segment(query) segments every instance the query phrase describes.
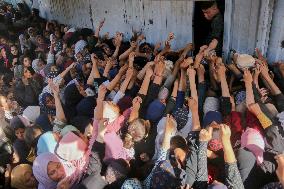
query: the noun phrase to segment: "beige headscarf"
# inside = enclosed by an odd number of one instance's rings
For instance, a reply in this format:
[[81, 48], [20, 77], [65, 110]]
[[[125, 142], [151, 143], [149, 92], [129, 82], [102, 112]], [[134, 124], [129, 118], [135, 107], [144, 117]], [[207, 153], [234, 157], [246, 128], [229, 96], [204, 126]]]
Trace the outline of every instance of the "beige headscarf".
[[27, 173], [32, 172], [32, 168], [31, 165], [27, 164], [21, 164], [13, 168], [13, 169], [11, 173], [11, 187], [19, 189], [35, 189], [38, 187], [34, 186], [33, 188], [29, 186], [26, 185], [28, 178], [26, 178]]

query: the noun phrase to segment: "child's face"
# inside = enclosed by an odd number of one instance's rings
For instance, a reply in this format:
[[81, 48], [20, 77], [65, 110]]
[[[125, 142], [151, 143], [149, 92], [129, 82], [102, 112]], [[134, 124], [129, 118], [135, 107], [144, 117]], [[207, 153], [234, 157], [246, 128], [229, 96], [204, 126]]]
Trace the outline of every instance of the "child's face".
[[15, 130], [15, 134], [18, 139], [20, 140], [24, 140], [24, 133], [25, 129], [23, 128], [19, 128]]
[[24, 76], [27, 80], [28, 79], [32, 78], [32, 74], [31, 73], [28, 69], [24, 69]]
[[23, 61], [23, 63], [24, 67], [28, 67], [31, 66], [31, 60], [27, 57], [25, 57]]
[[14, 46], [12, 46], [11, 49], [11, 54], [16, 56], [17, 54], [18, 56], [18, 49]]
[[1, 38], [0, 41], [1, 44], [7, 44], [7, 40], [5, 38]]

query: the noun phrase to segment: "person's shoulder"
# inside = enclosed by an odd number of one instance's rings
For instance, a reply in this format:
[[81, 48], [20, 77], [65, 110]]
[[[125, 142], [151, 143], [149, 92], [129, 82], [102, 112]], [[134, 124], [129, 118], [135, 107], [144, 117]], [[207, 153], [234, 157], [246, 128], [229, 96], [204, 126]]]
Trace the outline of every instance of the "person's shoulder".
[[217, 13], [219, 14], [215, 15], [214, 19], [213, 17], [213, 22], [223, 22], [223, 15], [221, 13]]

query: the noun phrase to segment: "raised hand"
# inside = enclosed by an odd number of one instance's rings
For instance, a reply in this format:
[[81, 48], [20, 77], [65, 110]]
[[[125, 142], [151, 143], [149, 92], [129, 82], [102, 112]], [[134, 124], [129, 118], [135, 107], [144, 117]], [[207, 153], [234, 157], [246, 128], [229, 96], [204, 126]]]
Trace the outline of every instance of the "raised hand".
[[169, 42], [175, 38], [173, 31], [172, 33], [171, 31], [168, 35], [167, 41]]
[[104, 18], [100, 21], [99, 26], [99, 28], [100, 30], [103, 26], [105, 22], [105, 18]]
[[102, 100], [103, 101], [107, 92], [107, 89], [105, 85], [103, 84], [102, 83], [99, 87], [98, 91], [98, 95], [97, 99], [100, 100]]
[[212, 127], [208, 127], [208, 131], [207, 129], [202, 129], [199, 134], [199, 141], [206, 142], [207, 142], [212, 139], [213, 128]]
[[135, 49], [137, 46], [137, 42], [136, 41], [132, 41], [130, 42], [131, 48]]
[[165, 63], [162, 61], [158, 61], [160, 62], [156, 63], [155, 67], [154, 72], [156, 76], [162, 76], [164, 72], [165, 68]]
[[142, 101], [141, 97], [137, 96], [132, 100], [132, 103], [133, 109], [138, 110], [139, 110], [140, 106], [142, 102]]
[[158, 44], [157, 42], [154, 48], [155, 49], [157, 50], [160, 49], [162, 44], [160, 43], [162, 42], [158, 42]]
[[173, 136], [173, 132], [174, 133], [176, 128], [175, 128], [174, 124], [174, 120], [172, 116], [169, 114], [167, 114], [166, 123], [165, 132], [165, 136]]
[[220, 138], [223, 143], [223, 144], [229, 142], [230, 142], [231, 132], [231, 130], [229, 126], [225, 124], [220, 124]]
[[220, 63], [222, 64], [218, 64], [217, 67], [217, 72], [219, 76], [220, 77], [224, 77], [226, 73], [226, 66], [225, 68], [224, 64]]
[[106, 118], [102, 118], [104, 119], [99, 120], [98, 127], [98, 136], [96, 140], [101, 143], [105, 142], [104, 141], [104, 136], [107, 130], [107, 126], [109, 123], [108, 119]]
[[135, 52], [131, 52], [129, 55], [128, 62], [129, 60], [129, 64], [132, 63], [132, 68], [133, 66], [134, 59], [136, 55], [135, 56]]
[[137, 41], [139, 41], [139, 42], [145, 39], [146, 39], [144, 35], [142, 34], [138, 36]]
[[195, 79], [196, 72], [193, 68], [193, 67], [190, 66], [187, 70], [187, 74], [189, 78], [190, 81], [194, 79]]

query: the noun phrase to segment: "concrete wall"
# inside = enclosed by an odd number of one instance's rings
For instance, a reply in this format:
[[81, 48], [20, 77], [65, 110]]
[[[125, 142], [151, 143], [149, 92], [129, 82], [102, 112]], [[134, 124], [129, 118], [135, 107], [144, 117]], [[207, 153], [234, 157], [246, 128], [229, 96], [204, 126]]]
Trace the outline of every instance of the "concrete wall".
[[132, 28], [138, 30], [143, 29], [143, 33], [145, 34], [147, 41], [154, 43], [164, 40], [167, 36], [169, 32], [174, 32], [176, 36], [176, 39], [173, 44], [174, 47], [179, 47], [183, 46], [188, 42], [192, 42], [192, 25], [193, 5], [193, 1], [181, 1], [159, 0], [79, 0], [38, 0], [39, 8], [42, 16], [49, 19], [55, 19], [62, 23], [80, 27], [87, 27], [95, 29], [96, 26], [102, 18], [106, 18], [105, 25], [102, 30], [102, 33], [109, 32], [113, 34], [117, 31], [124, 32], [128, 39], [131, 35]]
[[253, 53], [256, 46], [258, 20], [259, 16], [260, 2], [260, 0], [233, 0], [232, 3], [232, 13], [231, 34], [231, 47], [239, 52], [246, 53]]
[[267, 57], [271, 62], [279, 61], [280, 60], [284, 60], [284, 48], [281, 47], [281, 43], [284, 39], [284, 0], [277, 0], [275, 3], [273, 14], [272, 24], [269, 41]]
[[[146, 36], [148, 42], [155, 43], [164, 40], [169, 32], [174, 32], [176, 35], [176, 39], [173, 44], [174, 48], [182, 47], [188, 42], [192, 42], [192, 19], [194, 7], [194, 0], [24, 0], [29, 4], [33, 4], [33, 7], [38, 8], [42, 17], [49, 19], [55, 19], [62, 23], [65, 23], [73, 26], [95, 28], [98, 23], [102, 18], [106, 18], [105, 25], [101, 33], [109, 32], [112, 36], [117, 30], [125, 33], [128, 39], [131, 35], [132, 28], [139, 30], [143, 28], [143, 32]], [[284, 40], [284, 26], [283, 22], [284, 14], [284, 0], [226, 0], [224, 44], [224, 49], [225, 55], [228, 50], [232, 48], [240, 52], [253, 54], [255, 47], [259, 47], [263, 53], [267, 55], [270, 62], [284, 58], [284, 50], [280, 46], [281, 41]], [[22, 0], [9, 0], [15, 2]]]

